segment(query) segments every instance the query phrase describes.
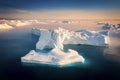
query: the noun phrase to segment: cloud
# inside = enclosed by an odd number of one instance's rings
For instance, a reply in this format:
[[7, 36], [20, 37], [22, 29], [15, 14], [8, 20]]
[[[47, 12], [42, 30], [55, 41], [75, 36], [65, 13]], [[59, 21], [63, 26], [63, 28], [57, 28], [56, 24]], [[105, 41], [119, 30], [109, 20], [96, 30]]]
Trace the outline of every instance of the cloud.
[[1, 24], [0, 25], [0, 30], [9, 29], [13, 29], [13, 27], [5, 23]]
[[14, 29], [16, 27], [20, 27], [28, 25], [39, 24], [45, 24], [47, 23], [36, 20], [0, 20], [0, 28], [1, 30], [6, 29]]
[[113, 11], [105, 10], [107, 11], [101, 10], [94, 10], [80, 9], [82, 10], [74, 9], [60, 9], [58, 10], [54, 9], [46, 10], [48, 9], [44, 10], [25, 10], [13, 9], [3, 10], [4, 9], [0, 10], [0, 17], [3, 18], [19, 19], [119, 19], [120, 17], [119, 13], [120, 11]]
[[119, 52], [120, 54], [120, 30], [113, 27], [111, 27], [108, 34], [109, 38], [109, 43], [108, 48], [106, 48], [104, 52], [106, 53], [104, 54], [108, 54], [120, 56]]

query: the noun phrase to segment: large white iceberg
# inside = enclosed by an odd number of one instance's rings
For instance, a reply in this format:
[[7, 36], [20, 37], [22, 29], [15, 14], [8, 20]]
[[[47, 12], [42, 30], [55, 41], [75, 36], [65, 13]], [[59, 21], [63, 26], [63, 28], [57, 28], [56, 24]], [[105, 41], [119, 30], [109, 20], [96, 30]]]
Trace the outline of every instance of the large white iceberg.
[[[90, 45], [103, 46], [107, 44], [107, 40], [106, 39], [107, 37], [105, 35], [101, 34], [98, 32], [92, 31], [80, 30], [76, 32], [74, 31], [70, 31], [62, 28], [54, 29], [48, 29], [50, 30], [44, 29], [37, 29], [33, 28], [32, 30], [33, 34], [38, 35], [36, 36], [40, 36], [40, 37], [36, 45], [36, 50], [34, 50], [30, 51], [27, 55], [21, 58], [22, 62], [37, 63], [51, 64], [58, 65], [62, 65], [71, 63], [76, 62], [84, 62], [84, 58], [75, 51], [71, 49], [68, 50], [68, 52], [64, 52], [64, 46], [62, 45], [67, 44], [86, 44]], [[43, 50], [46, 49], [52, 49], [52, 50], [46, 53], [40, 51], [38, 50]], [[36, 51], [37, 50], [39, 51]]]
[[[40, 33], [38, 33], [38, 29], [37, 28], [37, 32], [40, 36], [39, 40], [36, 45], [36, 49], [52, 48], [55, 48], [55, 44], [60, 47], [63, 48], [63, 44], [85, 44], [89, 45], [102, 46], [106, 46], [104, 45], [108, 44], [108, 36], [106, 36], [100, 33], [101, 32], [91, 31], [82, 30], [75, 32], [76, 31], [71, 31], [61, 28], [57, 29], [49, 30], [43, 29], [39, 29]], [[55, 40], [60, 40], [58, 41]]]
[[[21, 60], [22, 62], [37, 63], [51, 64], [58, 65], [62, 65], [71, 63], [76, 62], [84, 62], [84, 58], [78, 54], [79, 53], [71, 49], [68, 50], [68, 52], [64, 52], [63, 47], [64, 49], [63, 44], [63, 43], [67, 36], [67, 40], [68, 38], [70, 39], [66, 33], [68, 32], [69, 34], [69, 31], [61, 28], [58, 29], [48, 30], [44, 29], [40, 29], [40, 33], [36, 32], [41, 35], [40, 36], [40, 37], [36, 45], [36, 50], [43, 50], [47, 48], [52, 48], [52, 50], [46, 53], [38, 51], [33, 50], [29, 52], [26, 56], [22, 57]], [[38, 29], [37, 30], [38, 32]]]
[[46, 53], [36, 52], [35, 50], [31, 50], [27, 55], [21, 58], [22, 62], [35, 63], [42, 63], [46, 64], [59, 65], [63, 65], [75, 62], [84, 62], [84, 58], [77, 53], [76, 51], [69, 49], [68, 52], [65, 52], [57, 48], [55, 48], [50, 51], [51, 52]]

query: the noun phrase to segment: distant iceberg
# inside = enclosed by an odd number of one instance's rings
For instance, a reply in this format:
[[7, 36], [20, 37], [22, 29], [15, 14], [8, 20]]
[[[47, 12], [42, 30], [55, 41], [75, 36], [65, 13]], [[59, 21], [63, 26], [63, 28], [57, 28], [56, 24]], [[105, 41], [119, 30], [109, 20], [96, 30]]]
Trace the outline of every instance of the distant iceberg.
[[112, 25], [111, 25], [107, 23], [102, 26], [102, 27], [104, 30], [109, 29], [110, 29]]
[[40, 29], [38, 28], [32, 28], [31, 32], [33, 35], [40, 36]]

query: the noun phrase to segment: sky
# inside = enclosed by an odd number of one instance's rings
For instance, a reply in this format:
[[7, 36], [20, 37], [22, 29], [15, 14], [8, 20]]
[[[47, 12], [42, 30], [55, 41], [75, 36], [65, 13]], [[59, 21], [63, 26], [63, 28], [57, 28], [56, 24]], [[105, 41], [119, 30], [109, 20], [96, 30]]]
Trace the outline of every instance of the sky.
[[13, 18], [30, 19], [120, 19], [120, 0], [0, 0], [0, 18]]

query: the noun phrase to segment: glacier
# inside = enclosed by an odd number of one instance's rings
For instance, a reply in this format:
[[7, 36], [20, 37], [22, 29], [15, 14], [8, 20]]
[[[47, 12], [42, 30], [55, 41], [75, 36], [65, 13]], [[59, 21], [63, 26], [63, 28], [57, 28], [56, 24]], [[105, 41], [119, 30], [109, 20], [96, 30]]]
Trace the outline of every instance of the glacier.
[[[70, 49], [66, 52], [64, 50], [64, 44], [83, 44], [99, 46], [105, 46], [107, 43], [108, 45], [107, 36], [104, 35], [99, 32], [93, 31], [82, 30], [76, 31], [71, 31], [58, 27], [60, 28], [54, 29], [43, 29], [33, 28], [32, 30], [32, 34], [39, 36], [40, 36], [38, 42], [36, 44], [36, 50], [32, 50], [26, 55], [22, 57], [21, 56], [21, 60], [22, 62], [35, 63], [51, 64], [56, 65], [63, 65], [72, 63], [76, 62], [80, 62], [84, 63], [84, 57], [79, 54], [78, 53], [77, 51]], [[43, 50], [46, 49], [52, 49], [46, 53], [44, 52], [39, 51], [39, 50]]]

